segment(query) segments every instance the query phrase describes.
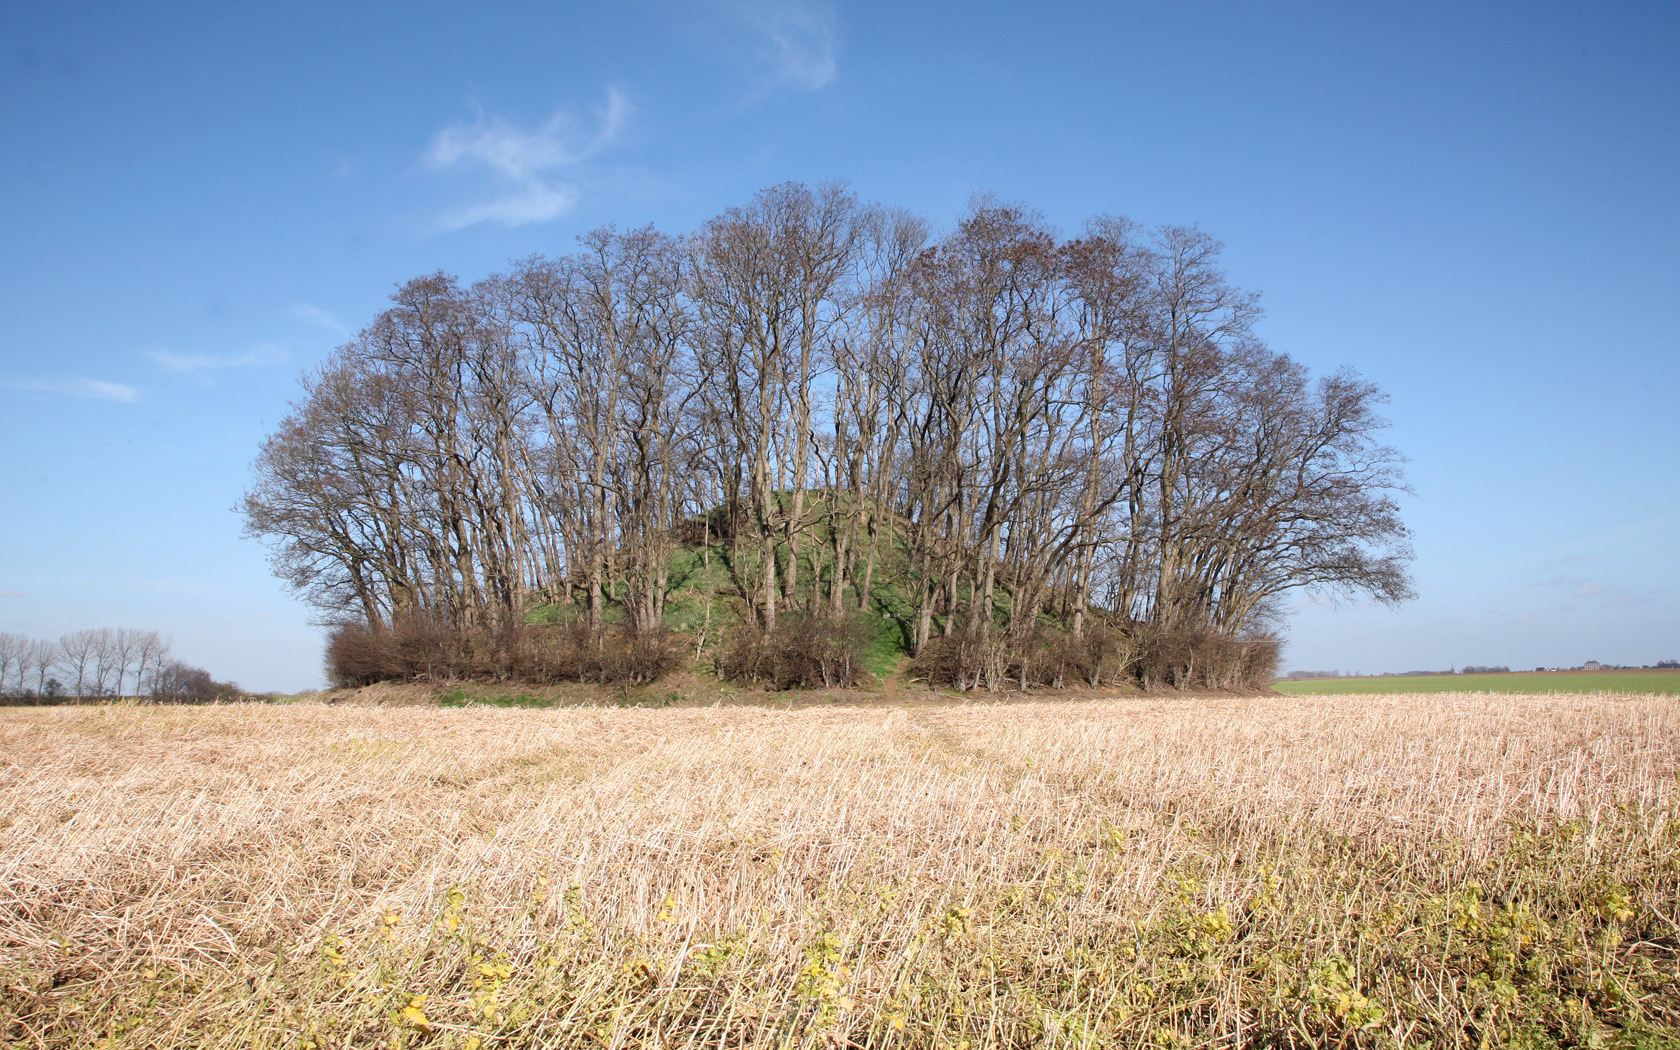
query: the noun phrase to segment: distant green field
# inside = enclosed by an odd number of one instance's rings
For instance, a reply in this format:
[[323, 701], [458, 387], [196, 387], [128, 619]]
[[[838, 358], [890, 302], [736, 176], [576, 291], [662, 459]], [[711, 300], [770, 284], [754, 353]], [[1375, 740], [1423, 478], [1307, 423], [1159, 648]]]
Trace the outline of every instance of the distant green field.
[[1510, 673], [1326, 678], [1276, 681], [1273, 686], [1280, 692], [1291, 695], [1393, 694], [1451, 692], [1485, 692], [1518, 694], [1619, 692], [1641, 694], [1680, 695], [1680, 671], [1600, 671], [1596, 672], [1514, 672]]

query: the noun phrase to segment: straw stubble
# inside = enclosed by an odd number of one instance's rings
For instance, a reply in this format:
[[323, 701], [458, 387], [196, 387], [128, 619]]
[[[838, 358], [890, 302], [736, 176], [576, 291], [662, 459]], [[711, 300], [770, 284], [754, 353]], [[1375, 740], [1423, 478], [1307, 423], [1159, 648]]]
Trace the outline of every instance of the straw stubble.
[[604, 1046], [1453, 1045], [1657, 1039], [1680, 1031], [1676, 705], [1644, 697], [1435, 695], [1395, 697], [1126, 700], [868, 707], [514, 710], [265, 706], [6, 709], [0, 716], [1, 1035], [14, 1046]]

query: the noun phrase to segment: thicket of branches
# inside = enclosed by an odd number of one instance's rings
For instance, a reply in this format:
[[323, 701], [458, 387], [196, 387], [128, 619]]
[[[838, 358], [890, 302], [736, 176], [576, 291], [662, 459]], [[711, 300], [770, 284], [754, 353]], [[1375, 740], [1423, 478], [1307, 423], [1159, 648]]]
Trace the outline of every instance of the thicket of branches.
[[1231, 287], [1218, 265], [1219, 243], [1192, 227], [1143, 230], [1123, 218], [1102, 217], [1065, 239], [1027, 208], [979, 198], [946, 235], [905, 211], [860, 202], [841, 185], [772, 187], [681, 237], [649, 229], [593, 231], [570, 256], [530, 258], [470, 287], [440, 272], [401, 285], [390, 308], [304, 381], [304, 395], [263, 446], [243, 506], [250, 532], [271, 540], [276, 571], [331, 618], [378, 632], [415, 619], [483, 632], [517, 630], [535, 605], [569, 606], [597, 633], [617, 608], [631, 637], [661, 629], [678, 545], [703, 546], [724, 568], [744, 623], [768, 638], [790, 608], [806, 619], [866, 611], [885, 573], [910, 603], [901, 615], [909, 650], [984, 653], [1004, 676], [1052, 630], [1078, 640], [1097, 622], [1130, 638], [1244, 637], [1287, 589], [1309, 586], [1399, 600], [1408, 595], [1406, 534], [1392, 496], [1402, 485], [1397, 455], [1378, 440], [1380, 391], [1347, 371], [1318, 378], [1256, 337], [1257, 296]]

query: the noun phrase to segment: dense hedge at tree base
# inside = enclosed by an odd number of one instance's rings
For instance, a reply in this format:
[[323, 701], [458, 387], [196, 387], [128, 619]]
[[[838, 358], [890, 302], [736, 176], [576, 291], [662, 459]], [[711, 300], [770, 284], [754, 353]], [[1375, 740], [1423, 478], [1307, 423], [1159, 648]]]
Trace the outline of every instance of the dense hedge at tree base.
[[[976, 635], [965, 631], [930, 640], [908, 665], [908, 675], [936, 686], [973, 690], [1131, 686], [1153, 689], [1249, 690], [1266, 687], [1275, 675], [1280, 645], [1271, 638], [1237, 638], [1206, 627], [1170, 628], [1141, 623], [1119, 626], [1092, 623], [1081, 635], [1042, 626], [1024, 637], [1010, 632]], [[437, 617], [409, 616], [379, 629], [360, 624], [341, 625], [331, 633], [327, 650], [328, 675], [337, 687], [356, 687], [381, 682], [432, 682], [470, 680], [636, 684], [654, 682], [684, 663], [671, 634], [663, 629], [636, 632], [619, 624], [592, 631], [586, 623], [456, 627]], [[869, 628], [860, 616], [829, 617], [787, 610], [769, 632], [750, 624], [742, 627], [713, 659], [720, 677], [781, 690], [854, 687], [869, 676], [862, 656], [869, 644]]]
[[362, 624], [343, 625], [332, 631], [327, 650], [328, 674], [336, 686], [353, 687], [384, 681], [515, 680], [536, 683], [579, 682], [639, 684], [655, 681], [679, 667], [682, 662], [666, 630], [634, 632], [616, 625], [593, 631], [582, 621], [564, 625], [515, 624], [498, 627], [454, 627], [435, 617], [404, 617], [388, 627], [372, 628]]
[[732, 680], [762, 684], [778, 690], [801, 688], [846, 688], [858, 684], [868, 673], [861, 660], [868, 633], [857, 617], [827, 618], [800, 612], [786, 612], [778, 618], [774, 629], [767, 632], [755, 626], [743, 627], [715, 660], [719, 675]]
[[1095, 624], [1077, 637], [1070, 633], [1041, 628], [1024, 637], [1007, 634], [975, 635], [964, 632], [930, 640], [910, 663], [910, 674], [927, 682], [960, 689], [1055, 688], [1130, 684], [1153, 690], [1162, 688], [1240, 690], [1266, 687], [1275, 675], [1279, 653], [1278, 641], [1268, 638], [1240, 639], [1206, 627], [1167, 628], [1149, 624], [1136, 624], [1121, 628]]

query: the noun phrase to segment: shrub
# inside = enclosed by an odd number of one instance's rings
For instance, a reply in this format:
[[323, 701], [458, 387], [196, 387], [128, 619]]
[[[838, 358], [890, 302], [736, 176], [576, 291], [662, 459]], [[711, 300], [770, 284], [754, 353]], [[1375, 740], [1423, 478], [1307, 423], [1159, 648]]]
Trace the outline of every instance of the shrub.
[[620, 683], [639, 684], [654, 681], [678, 667], [681, 661], [663, 628], [636, 632], [615, 625], [596, 632], [580, 621], [564, 625], [512, 624], [495, 627], [449, 626], [439, 617], [420, 615], [399, 618], [387, 627], [374, 628], [358, 623], [341, 625], [331, 633], [327, 650], [328, 672], [335, 686], [352, 687], [383, 681], [428, 682], [463, 680]]
[[1264, 687], [1275, 673], [1279, 645], [1271, 638], [1240, 639], [1206, 627], [1174, 628], [1135, 623], [1122, 628], [1099, 623], [1089, 626], [1079, 637], [1042, 626], [1025, 635], [959, 635], [931, 640], [912, 660], [909, 673], [934, 685], [951, 686], [964, 691], [982, 687], [994, 690], [1011, 683], [1023, 688], [1116, 684], [1131, 680], [1146, 689], [1248, 689]]
[[1049, 653], [1047, 669], [1053, 673], [1054, 680], [1044, 683], [1058, 687], [1076, 682], [1096, 688], [1106, 683], [1117, 685], [1130, 679], [1138, 648], [1135, 636], [1105, 624], [1091, 624], [1077, 638], [1070, 633], [1057, 636], [1047, 646]]
[[519, 649], [518, 678], [543, 682], [573, 681], [612, 684], [620, 683], [639, 684], [655, 681], [679, 667], [681, 660], [663, 627], [636, 632], [621, 626], [610, 626], [596, 632], [582, 620], [562, 625], [524, 625]]
[[388, 645], [384, 635], [359, 622], [338, 625], [329, 633], [325, 658], [329, 678], [335, 686], [343, 688], [363, 686], [394, 677], [388, 657]]
[[1133, 628], [1138, 648], [1135, 677], [1145, 689], [1157, 689], [1165, 686], [1177, 689], [1247, 689], [1264, 687], [1276, 673], [1280, 647], [1275, 639], [1264, 636], [1240, 638], [1204, 626], [1172, 627], [1140, 623]]
[[178, 660], [170, 660], [158, 669], [153, 678], [152, 697], [159, 702], [190, 703], [212, 703], [237, 700], [246, 695], [235, 683], [215, 681], [207, 670], [195, 667]]
[[951, 686], [963, 692], [980, 687], [995, 689], [1004, 685], [1004, 677], [1011, 664], [1005, 639], [999, 636], [970, 634], [966, 631], [951, 636], [935, 638], [919, 649], [908, 668], [910, 675], [934, 685]]
[[854, 686], [866, 675], [861, 656], [868, 640], [867, 626], [855, 615], [843, 617], [824, 617], [802, 612], [782, 613], [772, 631], [766, 632], [752, 625], [741, 628], [717, 658], [716, 665], [721, 676], [738, 681], [760, 683], [778, 690], [798, 688], [840, 688]]
[[1129, 680], [1135, 644], [1126, 633], [1101, 624], [1092, 624], [1078, 636], [1039, 625], [1029, 633], [976, 636], [965, 634], [931, 640], [911, 662], [910, 673], [932, 684], [952, 686], [964, 691], [982, 686], [994, 690], [1013, 683], [1023, 689], [1039, 687], [1060, 688], [1077, 683], [1093, 687]]

